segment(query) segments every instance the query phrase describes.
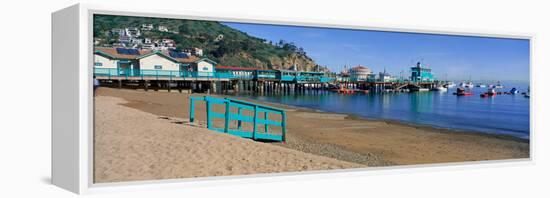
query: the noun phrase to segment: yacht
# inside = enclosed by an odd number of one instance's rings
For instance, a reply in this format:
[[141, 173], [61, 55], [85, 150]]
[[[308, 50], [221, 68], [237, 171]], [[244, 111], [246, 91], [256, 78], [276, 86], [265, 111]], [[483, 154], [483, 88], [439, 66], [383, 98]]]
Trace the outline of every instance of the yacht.
[[432, 89], [435, 91], [439, 91], [444, 92], [448, 90], [448, 88], [444, 86], [440, 85], [441, 86], [438, 86]]
[[451, 81], [452, 82], [448, 82], [445, 86], [447, 88], [452, 88], [456, 87], [456, 84], [455, 83]]
[[470, 81], [466, 83], [464, 87], [469, 88], [473, 88], [474, 86], [474, 84]]

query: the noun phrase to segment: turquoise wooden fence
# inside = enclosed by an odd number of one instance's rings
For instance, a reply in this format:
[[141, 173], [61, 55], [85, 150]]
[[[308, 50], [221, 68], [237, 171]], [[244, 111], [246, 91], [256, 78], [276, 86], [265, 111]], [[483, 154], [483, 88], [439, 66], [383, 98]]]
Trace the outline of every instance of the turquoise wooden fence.
[[[230, 134], [246, 138], [250, 138], [256, 140], [285, 141], [286, 135], [286, 114], [285, 110], [249, 102], [228, 98], [220, 98], [208, 96], [190, 96], [190, 122], [195, 122], [195, 103], [203, 100], [206, 104], [207, 129]], [[214, 127], [213, 119], [224, 119], [224, 128]], [[225, 109], [223, 113], [215, 112], [213, 106], [217, 104], [220, 105], [224, 105]], [[252, 124], [252, 131], [246, 131], [243, 127], [243, 122], [247, 122]], [[281, 128], [280, 133], [276, 133], [270, 130], [268, 126], [276, 126]], [[282, 121], [276, 121], [271, 119], [273, 115], [279, 115]], [[243, 115], [243, 109], [252, 112], [252, 116]], [[231, 127], [231, 123], [236, 123], [237, 126]], [[231, 109], [235, 109], [237, 110], [231, 113]], [[263, 129], [258, 129], [263, 124]], [[263, 114], [263, 118], [259, 117]]]

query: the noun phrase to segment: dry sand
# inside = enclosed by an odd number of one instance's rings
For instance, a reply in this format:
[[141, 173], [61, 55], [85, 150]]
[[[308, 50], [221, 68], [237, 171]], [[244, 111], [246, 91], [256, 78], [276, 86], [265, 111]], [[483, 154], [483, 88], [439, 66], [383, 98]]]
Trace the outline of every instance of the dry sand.
[[108, 96], [97, 96], [95, 100], [94, 162], [94, 183], [126, 181], [147, 180], [209, 176], [236, 175], [259, 173], [291, 172], [298, 171], [335, 169], [364, 167], [364, 165], [357, 164], [305, 153], [298, 151], [212, 131], [202, 128], [189, 125], [184, 121], [168, 117], [163, 117], [123, 106], [126, 101], [122, 99]]
[[[260, 143], [236, 137], [226, 137], [227, 135], [208, 131], [214, 136], [228, 138], [257, 145], [289, 148], [298, 154], [308, 153], [344, 161], [351, 162], [347, 168], [359, 164], [366, 166], [380, 166], [490, 160], [529, 158], [529, 141], [505, 136], [486, 135], [469, 131], [456, 131], [423, 126], [405, 124], [397, 122], [380, 120], [366, 120], [343, 114], [324, 113], [302, 108], [291, 107], [277, 104], [270, 104], [287, 110], [287, 143]], [[97, 150], [103, 149], [109, 159], [109, 164], [104, 164], [104, 170], [96, 174], [96, 178], [107, 178], [113, 172], [127, 174], [124, 178], [102, 180], [105, 181], [117, 181], [126, 178], [133, 180], [216, 175], [239, 174], [241, 172], [217, 170], [211, 172], [209, 165], [198, 166], [191, 163], [184, 165], [177, 169], [169, 163], [164, 163], [167, 167], [157, 167], [158, 159], [142, 158], [150, 161], [145, 164], [155, 165], [154, 173], [148, 173], [151, 169], [142, 164], [144, 173], [132, 175], [119, 158], [125, 158], [129, 148], [134, 152], [140, 151], [141, 155], [157, 156], [157, 144], [142, 141], [144, 137], [151, 138], [149, 132], [139, 136], [137, 140], [128, 140], [128, 137], [119, 137], [128, 144], [123, 148], [112, 148], [113, 136], [118, 137], [117, 133], [130, 133], [126, 130], [127, 124], [116, 130], [111, 129], [111, 134], [101, 144], [96, 140], [96, 157], [104, 157]], [[150, 123], [149, 119], [160, 121], [164, 128], [185, 127], [181, 125], [165, 125], [174, 121], [158, 119], [159, 115], [184, 120], [188, 119], [190, 94], [105, 88], [99, 88], [98, 96], [111, 96], [125, 99], [127, 102], [122, 105], [133, 108], [125, 111], [137, 109], [154, 114], [154, 118], [143, 119], [137, 123]], [[272, 168], [239, 164], [240, 169], [247, 173], [277, 172], [287, 170], [282, 167], [277, 167], [279, 163], [286, 164], [288, 160], [310, 166], [307, 160], [295, 161], [287, 158], [272, 159]], [[164, 156], [164, 160], [173, 161], [177, 158], [189, 159], [188, 153], [180, 149], [169, 149], [172, 154]], [[178, 137], [172, 135], [158, 135], [154, 141], [183, 141]], [[204, 103], [196, 106], [198, 120], [205, 120]], [[239, 158], [228, 156], [225, 162], [237, 163]], [[150, 131], [153, 124], [137, 124], [141, 128], [146, 128]], [[224, 141], [211, 141], [213, 145], [230, 144]], [[96, 112], [105, 111], [96, 103]], [[299, 168], [289, 170], [308, 170], [295, 164]], [[183, 169], [189, 165], [186, 171], [166, 171]], [[223, 111], [222, 107], [215, 107], [215, 111]], [[118, 168], [110, 173], [114, 163]], [[117, 117], [129, 116], [125, 112]], [[96, 132], [101, 132], [96, 124]], [[177, 155], [173, 152], [185, 152]], [[117, 114], [115, 111], [106, 114]], [[138, 149], [134, 144], [141, 145]], [[316, 168], [324, 169], [318, 165]], [[195, 128], [188, 130], [200, 130]], [[208, 149], [207, 153], [214, 149]], [[120, 120], [125, 118], [115, 118]]]

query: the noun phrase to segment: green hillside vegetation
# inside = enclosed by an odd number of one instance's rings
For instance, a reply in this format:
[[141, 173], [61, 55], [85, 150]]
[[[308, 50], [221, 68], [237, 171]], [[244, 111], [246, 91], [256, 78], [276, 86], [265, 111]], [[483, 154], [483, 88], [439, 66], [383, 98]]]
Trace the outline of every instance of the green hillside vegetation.
[[[172, 39], [176, 42], [178, 51], [184, 48], [195, 47], [202, 48], [205, 56], [217, 62], [222, 65], [228, 65], [250, 67], [256, 67], [274, 69], [288, 69], [291, 65], [296, 64], [299, 70], [309, 71], [318, 70], [325, 71], [326, 67], [319, 66], [310, 58], [309, 58], [304, 50], [293, 43], [281, 40], [275, 43], [251, 36], [244, 32], [232, 28], [219, 22], [208, 21], [173, 19], [101, 15], [94, 15], [94, 38], [102, 39], [100, 45], [109, 45], [117, 42], [118, 36], [109, 34], [109, 31], [114, 28], [123, 28], [132, 27], [141, 28], [141, 24], [153, 24], [155, 29], [149, 31], [141, 31], [141, 38], [149, 38], [154, 40], [163, 38]], [[161, 32], [156, 29], [160, 25], [167, 27], [170, 32]], [[223, 39], [218, 38], [222, 35]]]

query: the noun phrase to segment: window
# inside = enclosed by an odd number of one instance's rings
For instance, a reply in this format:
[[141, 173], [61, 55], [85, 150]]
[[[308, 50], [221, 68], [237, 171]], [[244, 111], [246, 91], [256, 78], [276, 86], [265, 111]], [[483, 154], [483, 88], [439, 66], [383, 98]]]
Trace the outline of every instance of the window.
[[95, 61], [94, 66], [102, 66], [102, 63], [100, 62], [96, 62]]
[[154, 68], [157, 69], [162, 69], [162, 65], [155, 65]]
[[209, 69], [209, 68], [205, 66], [205, 67], [202, 68], [203, 71], [208, 71]]

